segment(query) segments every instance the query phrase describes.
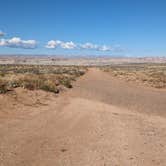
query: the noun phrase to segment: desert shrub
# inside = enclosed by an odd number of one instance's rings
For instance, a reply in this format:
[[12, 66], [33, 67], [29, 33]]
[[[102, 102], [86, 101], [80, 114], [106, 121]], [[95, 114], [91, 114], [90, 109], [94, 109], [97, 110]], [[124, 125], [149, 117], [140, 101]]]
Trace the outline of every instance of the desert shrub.
[[71, 78], [67, 77], [58, 77], [58, 79], [61, 85], [62, 85], [68, 88], [72, 88], [71, 80], [73, 80]]
[[0, 80], [0, 94], [5, 93], [8, 91], [7, 84], [7, 82], [3, 80]]
[[30, 81], [31, 80], [27, 80], [22, 83], [22, 87], [26, 89], [32, 90], [36, 89], [36, 82], [34, 80]]
[[37, 75], [39, 76], [34, 75], [30, 75], [25, 77], [24, 78], [19, 80], [20, 82], [20, 86], [26, 89], [32, 90], [41, 89], [45, 91], [53, 92], [55, 93], [59, 93], [59, 91], [57, 87], [57, 83], [58, 84], [54, 79], [54, 78], [45, 77], [44, 75]]
[[68, 79], [63, 79], [61, 82], [61, 84], [68, 88], [72, 88], [72, 85], [70, 80]]
[[114, 76], [115, 76], [119, 78], [123, 78], [128, 81], [137, 81], [137, 82], [157, 88], [166, 88], [166, 65], [164, 64], [129, 64], [125, 65], [117, 65], [104, 67], [102, 68], [104, 72], [105, 71], [109, 72]]
[[1, 72], [0, 75], [0, 77], [5, 77], [5, 73], [3, 72]]
[[53, 82], [49, 80], [44, 82], [43, 83], [39, 88], [45, 91], [54, 92], [55, 93], [59, 93], [59, 90], [56, 85], [55, 82]]
[[[56, 93], [60, 93], [59, 92], [60, 89], [65, 87], [70, 88], [72, 88], [72, 82], [76, 80], [76, 78], [84, 74], [87, 69], [82, 67], [68, 66], [59, 66], [39, 65], [0, 65], [0, 79], [4, 81], [0, 84], [1, 88], [0, 93], [5, 93], [6, 91], [11, 90], [18, 87], [22, 87], [26, 89], [32, 90], [39, 89]], [[4, 82], [6, 79], [5, 84]]]
[[19, 80], [11, 80], [7, 82], [7, 86], [10, 88], [14, 88], [21, 87], [21, 84]]
[[20, 80], [21, 87], [31, 90], [39, 89], [43, 83], [43, 80], [42, 79], [38, 79], [38, 77], [34, 78], [36, 77], [31, 77], [33, 78], [25, 78], [22, 80]]

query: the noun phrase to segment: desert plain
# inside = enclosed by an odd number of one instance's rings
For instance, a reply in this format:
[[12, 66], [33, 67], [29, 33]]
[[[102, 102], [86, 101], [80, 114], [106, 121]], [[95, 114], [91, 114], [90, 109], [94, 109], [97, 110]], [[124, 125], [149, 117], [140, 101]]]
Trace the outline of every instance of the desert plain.
[[60, 59], [56, 58], [21, 57], [0, 57], [0, 91], [0, 166], [166, 166], [166, 61], [164, 58], [97, 58], [93, 59], [79, 58]]

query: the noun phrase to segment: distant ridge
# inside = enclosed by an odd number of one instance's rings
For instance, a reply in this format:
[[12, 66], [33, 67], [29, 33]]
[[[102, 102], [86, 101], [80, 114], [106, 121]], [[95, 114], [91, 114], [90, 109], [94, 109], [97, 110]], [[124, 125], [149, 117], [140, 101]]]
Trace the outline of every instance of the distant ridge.
[[0, 64], [17, 64], [36, 65], [74, 65], [93, 66], [97, 66], [108, 65], [117, 64], [136, 63], [166, 63], [166, 57], [130, 57], [110, 56], [72, 56], [52, 55], [24, 55], [22, 54], [16, 55], [12, 54], [14, 55], [0, 55]]

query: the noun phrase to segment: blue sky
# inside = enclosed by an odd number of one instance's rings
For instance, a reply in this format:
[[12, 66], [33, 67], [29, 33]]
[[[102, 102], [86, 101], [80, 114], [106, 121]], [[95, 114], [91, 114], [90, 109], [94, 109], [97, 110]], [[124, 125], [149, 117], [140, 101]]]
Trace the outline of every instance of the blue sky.
[[61, 54], [70, 55], [68, 54], [89, 55], [114, 55], [137, 56], [166, 56], [166, 0], [0, 0], [0, 54]]

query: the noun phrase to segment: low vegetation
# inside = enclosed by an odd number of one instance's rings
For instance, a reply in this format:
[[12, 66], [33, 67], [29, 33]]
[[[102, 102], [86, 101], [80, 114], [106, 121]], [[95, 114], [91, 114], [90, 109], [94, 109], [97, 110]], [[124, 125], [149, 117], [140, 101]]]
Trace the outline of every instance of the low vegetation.
[[14, 89], [15, 88], [20, 87], [31, 90], [35, 90], [39, 89], [56, 93], [59, 93], [59, 91], [65, 88], [72, 88], [72, 82], [76, 80], [76, 78], [82, 75], [88, 70], [84, 67], [77, 67], [73, 66], [67, 67], [63, 66], [57, 66], [37, 65], [0, 65], [0, 93], [5, 93]]
[[102, 67], [102, 70], [111, 74], [111, 75], [121, 79], [125, 79], [127, 81], [132, 81], [147, 85], [148, 86], [154, 87], [157, 88], [166, 88], [166, 64], [126, 64], [122, 65], [117, 65]]

